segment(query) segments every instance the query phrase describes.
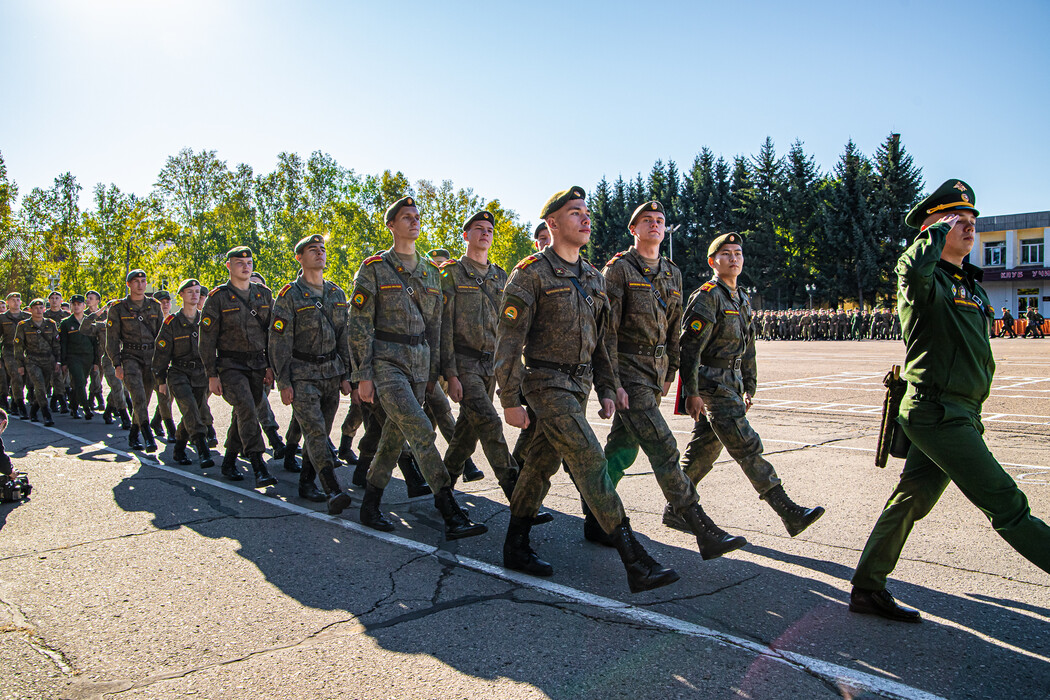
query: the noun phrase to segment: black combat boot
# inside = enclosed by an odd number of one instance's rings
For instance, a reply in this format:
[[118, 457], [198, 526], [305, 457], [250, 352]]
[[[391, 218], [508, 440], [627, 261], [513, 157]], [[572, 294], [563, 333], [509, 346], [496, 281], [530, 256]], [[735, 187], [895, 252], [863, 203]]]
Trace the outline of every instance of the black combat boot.
[[211, 448], [216, 448], [218, 445], [217, 436], [213, 425], [209, 425], [207, 428], [207, 445]]
[[553, 567], [547, 562], [539, 558], [530, 545], [529, 534], [532, 524], [532, 519], [511, 516], [503, 549], [503, 564], [505, 568], [526, 573], [535, 576], [553, 576]]
[[612, 533], [614, 544], [626, 569], [630, 591], [634, 593], [655, 589], [672, 583], [680, 579], [676, 571], [662, 566], [651, 557], [637, 540], [630, 526], [629, 518], [625, 518]]
[[[300, 473], [305, 470], [305, 466], [301, 467], [296, 457], [295, 451], [292, 446], [288, 446], [285, 451], [283, 457], [283, 469], [288, 472], [295, 473]], [[306, 463], [306, 459], [304, 457], [304, 464]], [[312, 484], [312, 475], [310, 478]]]
[[406, 451], [401, 454], [398, 459], [398, 465], [404, 477], [408, 497], [413, 498], [427, 495], [433, 493], [420, 471], [417, 463], [412, 453]]
[[487, 525], [476, 523], [469, 520], [456, 502], [451, 487], [444, 487], [434, 497], [435, 505], [443, 517], [445, 524], [445, 540], [454, 540], [479, 535], [488, 531]]
[[42, 409], [43, 425], [46, 427], [50, 427], [55, 424], [51, 413], [46, 405]]
[[666, 504], [662, 519], [663, 524], [668, 527], [692, 535], [692, 531], [682, 516], [678, 514], [670, 503]]
[[11, 405], [8, 400], [8, 396], [4, 395], [5, 396], [0, 396], [0, 407], [6, 412], [11, 413]]
[[88, 421], [91, 420], [94, 416], [93, 408], [90, 400], [82, 407], [83, 411], [83, 418]]
[[796, 504], [788, 497], [781, 484], [779, 484], [760, 497], [768, 503], [781, 519], [791, 537], [797, 536], [823, 515], [825, 511], [824, 507], [805, 508]]
[[360, 523], [368, 527], [385, 532], [394, 531], [395, 527], [393, 523], [386, 519], [381, 511], [380, 506], [383, 490], [376, 487], [366, 482], [366, 489], [360, 509]]
[[192, 464], [192, 460], [188, 456], [186, 452], [186, 447], [189, 440], [185, 439], [179, 439], [175, 442], [172, 453], [172, 458], [176, 465], [188, 465]]
[[614, 547], [613, 537], [604, 531], [596, 517], [595, 517], [582, 496], [580, 499], [582, 509], [584, 516], [584, 536], [586, 540], [607, 547]]
[[97, 392], [94, 397], [96, 411], [103, 411], [106, 407], [106, 403], [104, 399], [103, 395], [101, 391]]
[[167, 442], [174, 443], [177, 441], [177, 428], [172, 418], [164, 419], [164, 425], [167, 435]]
[[126, 407], [117, 412], [121, 420], [121, 428], [124, 430], [129, 430], [131, 427], [131, 419]]
[[237, 451], [228, 448], [225, 454], [221, 467], [221, 472], [223, 477], [230, 481], [241, 481], [245, 478], [239, 472], [237, 465]]
[[142, 437], [142, 441], [146, 452], [149, 453], [158, 451], [158, 446], [155, 439], [149, 424], [147, 423], [140, 427]]
[[699, 550], [704, 560], [714, 559], [743, 547], [747, 544], [747, 540], [741, 536], [732, 536], [719, 528], [697, 503], [676, 512], [688, 526], [692, 534], [696, 535]]
[[364, 488], [367, 483], [367, 474], [374, 456], [373, 454], [362, 454], [359, 458], [354, 471], [351, 481], [354, 486]]
[[255, 488], [262, 488], [277, 485], [277, 479], [269, 474], [261, 453], [252, 453], [249, 457], [255, 477]]
[[154, 412], [153, 416], [149, 424], [150, 429], [154, 435], [163, 437], [164, 433], [162, 419], [159, 412], [159, 407]]
[[31, 406], [29, 412], [29, 420], [32, 422], [39, 422], [38, 415], [39, 411], [38, 407], [35, 402]]
[[[329, 499], [322, 491], [318, 490], [314, 482], [315, 476], [315, 471], [307, 456], [303, 458], [303, 465], [300, 472], [298, 492], [300, 497], [313, 502], [324, 502]], [[285, 459], [287, 460], [290, 452], [294, 459], [294, 452], [291, 450], [286, 451]]]
[[471, 482], [484, 479], [485, 475], [483, 471], [470, 459], [468, 458], [464, 464], [463, 478], [465, 482]]
[[26, 402], [24, 398], [20, 398], [18, 401], [18, 412], [19, 418], [23, 420], [27, 420], [29, 416], [27, 411]]
[[53, 392], [49, 404], [49, 409], [53, 412], [57, 412], [59, 407], [58, 398], [57, 394]]
[[80, 409], [78, 403], [75, 398], [70, 401], [70, 406], [69, 415], [71, 419], [81, 419], [81, 414]]
[[105, 425], [113, 425], [113, 412], [108, 406], [104, 409], [103, 416], [103, 420]]
[[265, 432], [271, 448], [271, 453], [274, 459], [282, 459], [284, 456], [286, 451], [286, 447], [284, 442], [276, 428], [271, 427], [266, 429]]
[[331, 515], [338, 515], [351, 505], [351, 496], [340, 486], [332, 468], [329, 467], [318, 471], [318, 478], [327, 498], [328, 513]]
[[143, 445], [139, 438], [139, 425], [131, 425], [129, 429], [128, 438], [129, 449], [136, 450], [142, 450]]
[[198, 436], [194, 441], [194, 447], [197, 452], [200, 467], [202, 470], [214, 467], [214, 461], [205, 439], [203, 436]]
[[343, 434], [340, 443], [338, 450], [338, 456], [348, 466], [356, 465], [358, 462], [358, 457], [352, 448], [352, 436]]
[[58, 396], [59, 406], [59, 413], [64, 414], [69, 414], [69, 404], [66, 396], [63, 394]]

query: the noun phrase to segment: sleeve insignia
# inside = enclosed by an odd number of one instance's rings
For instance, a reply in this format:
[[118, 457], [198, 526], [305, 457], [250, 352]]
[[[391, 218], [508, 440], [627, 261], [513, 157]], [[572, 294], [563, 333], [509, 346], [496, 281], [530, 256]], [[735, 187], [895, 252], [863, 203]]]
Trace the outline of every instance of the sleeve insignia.
[[166, 341], [160, 338], [157, 342], [158, 346], [162, 348], [166, 347]]
[[207, 296], [210, 297], [217, 293], [219, 291], [220, 287], [216, 287], [210, 291]]
[[107, 320], [107, 326], [111, 327], [113, 326], [113, 322], [112, 319], [108, 319], [110, 320]]
[[717, 284], [713, 281], [708, 281], [700, 287], [701, 291], [707, 292], [714, 288]]
[[167, 325], [171, 323], [175, 320], [175, 318], [174, 314], [170, 314], [164, 321], [165, 325]]
[[365, 265], [371, 265], [382, 260], [383, 259], [381, 255], [374, 255], [364, 260], [363, 263]]
[[209, 327], [212, 321], [211, 317], [203, 317], [201, 321], [201, 322], [204, 326]]
[[353, 295], [351, 302], [353, 306], [360, 309], [365, 305], [369, 297], [367, 292], [363, 290], [356, 290]]
[[690, 330], [695, 334], [699, 334], [703, 329], [705, 325], [704, 321], [699, 318], [694, 318], [689, 324]]
[[540, 259], [541, 256], [538, 254], [534, 254], [525, 258], [518, 263], [515, 267], [515, 269], [523, 269], [527, 267], [535, 262]]
[[273, 331], [279, 334], [283, 334], [285, 326], [283, 319], [277, 319], [273, 322], [272, 327]]

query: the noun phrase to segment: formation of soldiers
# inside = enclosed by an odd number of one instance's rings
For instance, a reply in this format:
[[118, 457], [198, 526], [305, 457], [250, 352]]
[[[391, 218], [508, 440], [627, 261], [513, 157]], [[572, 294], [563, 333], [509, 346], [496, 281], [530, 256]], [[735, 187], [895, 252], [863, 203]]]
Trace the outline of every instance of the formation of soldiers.
[[872, 311], [848, 310], [840, 309], [757, 311], [755, 320], [760, 338], [764, 340], [902, 340], [900, 320], [895, 310], [879, 308]]

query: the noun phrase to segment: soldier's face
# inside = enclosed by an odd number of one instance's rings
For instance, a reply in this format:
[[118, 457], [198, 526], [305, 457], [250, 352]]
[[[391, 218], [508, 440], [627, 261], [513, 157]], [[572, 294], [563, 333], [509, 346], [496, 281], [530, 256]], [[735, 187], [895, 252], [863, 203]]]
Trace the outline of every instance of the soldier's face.
[[30, 311], [32, 319], [37, 322], [41, 321], [43, 319], [44, 309], [44, 304], [37, 304], [30, 307]]
[[100, 297], [94, 294], [88, 294], [86, 297], [88, 303], [88, 307], [96, 310], [101, 300]]
[[307, 245], [303, 249], [296, 257], [303, 269], [318, 270], [323, 270], [326, 265], [326, 249], [324, 244], [316, 242]]
[[8, 308], [12, 312], [16, 313], [20, 311], [21, 298], [17, 296], [14, 296], [9, 298], [7, 302]]
[[139, 276], [129, 281], [127, 285], [132, 296], [136, 297], [140, 297], [144, 295], [147, 287], [147, 281], [145, 277]]
[[86, 307], [86, 303], [77, 301], [71, 303], [71, 310], [73, 314], [79, 315], [84, 313]]
[[631, 227], [631, 231], [637, 242], [643, 244], [661, 243], [665, 235], [666, 224], [664, 215], [658, 211], [652, 211], [650, 212], [645, 212], [636, 219], [635, 224]]
[[62, 298], [61, 294], [54, 293], [49, 296], [48, 300], [52, 311], [61, 310], [62, 302]]
[[386, 224], [395, 239], [406, 241], [414, 241], [418, 238], [420, 231], [420, 215], [416, 206], [404, 206], [398, 212], [392, 221]]
[[246, 283], [250, 281], [251, 274], [253, 270], [253, 258], [249, 257], [235, 257], [227, 260], [226, 266], [229, 272], [231, 280], [242, 283]]
[[589, 241], [591, 230], [589, 211], [584, 199], [574, 199], [548, 217], [547, 222], [552, 235], [552, 239], [559, 241], [559, 243], [579, 248]]
[[548, 229], [543, 229], [536, 237], [534, 243], [535, 248], [540, 252], [551, 244], [551, 236]]
[[958, 214], [959, 218], [947, 235], [943, 250], [953, 256], [964, 257], [972, 251], [975, 241], [976, 218], [972, 211], [962, 210], [950, 213]]
[[719, 249], [712, 258], [709, 258], [709, 264], [719, 277], [735, 277], [739, 275], [742, 270], [744, 258], [741, 246], [737, 244], [726, 244]]
[[5, 313], [7, 310], [7, 306], [6, 302], [2, 301], [0, 301], [0, 314]]
[[200, 300], [200, 291], [201, 289], [199, 285], [193, 285], [184, 289], [179, 293], [182, 300], [183, 308], [193, 308], [197, 307]]
[[491, 248], [494, 236], [494, 227], [492, 223], [487, 221], [476, 221], [464, 232], [463, 236], [469, 248], [479, 251], [486, 252]]
[[169, 314], [172, 306], [172, 300], [162, 300], [158, 303], [160, 303], [162, 314], [166, 316]]

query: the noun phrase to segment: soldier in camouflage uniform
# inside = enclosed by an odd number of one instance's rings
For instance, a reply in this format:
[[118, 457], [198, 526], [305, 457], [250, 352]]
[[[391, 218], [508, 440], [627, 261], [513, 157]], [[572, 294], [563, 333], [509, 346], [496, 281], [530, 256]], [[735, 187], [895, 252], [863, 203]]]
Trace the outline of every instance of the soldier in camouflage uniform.
[[[269, 383], [264, 386], [262, 398], [258, 407], [261, 428], [270, 446], [270, 450], [274, 459], [281, 459], [285, 456], [286, 446], [280, 434], [280, 427], [272, 410], [269, 400], [269, 394], [273, 387], [273, 383]], [[251, 275], [251, 281], [255, 283], [268, 288], [264, 276], [254, 270]], [[293, 466], [289, 471], [299, 473], [299, 469]]]
[[299, 241], [294, 248], [296, 260], [301, 264], [301, 276], [278, 291], [269, 332], [270, 355], [282, 403], [293, 407], [293, 419], [302, 430], [304, 463], [300, 478], [300, 496], [313, 496], [313, 475], [315, 471], [327, 498], [329, 514], [338, 515], [350, 505], [351, 499], [339, 484], [334, 472], [336, 464], [327, 440], [339, 405], [340, 392], [349, 396], [351, 389], [349, 379], [351, 369], [347, 319], [348, 307], [345, 293], [338, 285], [322, 278], [327, 261], [324, 237], [314, 234]]
[[[57, 411], [61, 413], [69, 413], [66, 390], [68, 382], [68, 373], [65, 368], [60, 368], [52, 374], [51, 385], [51, 393], [50, 406], [52, 411]], [[62, 293], [53, 290], [48, 297], [48, 307], [44, 312], [44, 317], [53, 320], [58, 327], [69, 314], [63, 307]]]
[[[143, 449], [151, 453], [158, 449], [150, 426], [149, 403], [153, 390], [152, 358], [156, 338], [163, 320], [159, 303], [145, 294], [147, 284], [145, 271], [137, 269], [129, 272], [125, 279], [129, 290], [128, 295], [114, 304], [109, 310], [107, 321], [106, 342], [107, 353], [112, 361], [116, 378], [123, 381], [132, 398], [134, 419], [129, 433], [129, 446], [133, 449]], [[142, 443], [138, 438], [141, 430]]]
[[199, 347], [212, 394], [222, 397], [233, 409], [230, 429], [227, 435], [225, 457], [221, 467], [224, 478], [235, 482], [243, 479], [236, 467], [236, 456], [243, 451], [249, 458], [254, 474], [256, 487], [262, 488], [275, 485], [278, 481], [269, 474], [262, 455], [265, 449], [258, 411], [265, 384], [273, 382], [273, 373], [268, 360], [267, 345], [273, 295], [268, 288], [250, 281], [253, 264], [252, 250], [244, 245], [228, 250], [226, 265], [230, 275], [228, 281], [214, 288], [206, 299], [201, 320]]
[[802, 532], [823, 514], [824, 508], [802, 508], [789, 499], [772, 465], [764, 458], [761, 440], [745, 417], [757, 387], [757, 369], [749, 297], [735, 285], [743, 266], [742, 240], [739, 234], [729, 233], [716, 238], [708, 248], [708, 262], [714, 272], [713, 278], [701, 286], [690, 298], [684, 313], [681, 353], [682, 392], [686, 411], [696, 421], [683, 461], [683, 469], [696, 485], [711, 470], [724, 445], [731, 455], [740, 465], [758, 493], [780, 517], [792, 538]]
[[[177, 439], [177, 431], [171, 410], [173, 398], [169, 393], [159, 393], [159, 386], [155, 384], [157, 404], [150, 424], [155, 436], [166, 439], [169, 443], [175, 443]], [[167, 319], [171, 314], [172, 302], [171, 293], [166, 290], [160, 290], [154, 293], [153, 297], [160, 305], [162, 319]]]
[[[680, 327], [682, 311], [681, 272], [674, 263], [660, 255], [659, 248], [665, 233], [665, 214], [660, 201], [641, 204], [634, 212], [628, 225], [636, 245], [612, 257], [603, 271], [610, 307], [610, 319], [605, 335], [605, 342], [616, 381], [616, 412], [604, 450], [610, 479], [614, 488], [637, 457], [640, 448], [645, 451], [668, 504], [667, 513], [677, 517], [695, 535], [703, 558], [712, 559], [744, 546], [747, 541], [742, 537], [732, 537], [716, 526], [699, 505], [695, 487], [680, 468], [677, 443], [660, 410], [660, 397], [666, 395], [678, 368]], [[609, 539], [586, 506], [584, 533], [587, 540], [609, 545]]]
[[60, 362], [70, 375], [70, 417], [78, 420], [81, 416], [80, 410], [83, 409], [83, 418], [90, 421], [93, 417], [92, 407], [87, 394], [87, 381], [93, 367], [96, 368], [101, 361], [101, 352], [97, 338], [92, 332], [84, 332], [85, 327], [90, 328], [92, 322], [85, 314], [86, 302], [85, 297], [76, 293], [70, 300], [72, 313], [59, 323], [60, 341]]
[[[89, 290], [85, 295], [87, 306], [85, 313], [85, 323], [81, 327], [81, 332], [97, 338], [100, 354], [100, 361], [104, 354], [104, 339], [98, 335], [99, 328], [105, 329], [104, 322], [100, 327], [98, 315], [101, 296], [97, 291]], [[97, 367], [93, 367], [90, 375], [88, 389], [88, 399], [94, 408], [102, 412], [105, 408], [102, 386], [102, 367], [101, 362]]]
[[388, 208], [384, 219], [393, 236], [393, 248], [364, 260], [355, 278], [350, 315], [350, 342], [355, 364], [354, 378], [362, 401], [369, 403], [378, 400], [387, 415], [380, 440], [367, 475], [367, 486], [360, 513], [361, 524], [388, 532], [395, 526], [381, 514], [380, 502], [403, 443], [407, 439], [429, 485], [444, 521], [446, 540], [483, 534], [488, 527], [470, 521], [455, 502], [450, 478], [435, 444], [434, 430], [422, 407], [428, 387], [438, 380], [440, 359], [441, 287], [439, 271], [428, 258], [419, 255], [414, 248], [420, 230], [420, 216], [413, 197], [403, 197]]
[[58, 328], [54, 321], [44, 317], [44, 300], [37, 298], [30, 303], [30, 318], [19, 322], [16, 328], [14, 340], [14, 352], [19, 375], [30, 382], [33, 388], [34, 402], [30, 411], [30, 419], [34, 422], [38, 420], [38, 411], [42, 413], [45, 427], [55, 425], [48, 404], [48, 387], [51, 386], [53, 375], [57, 370], [60, 350]]
[[191, 442], [197, 452], [200, 469], [213, 468], [214, 463], [206, 441], [206, 427], [203, 417], [206, 401], [207, 378], [199, 351], [200, 312], [196, 309], [201, 287], [198, 280], [190, 278], [183, 281], [177, 291], [182, 300], [182, 308], [177, 314], [167, 316], [157, 338], [152, 365], [152, 370], [156, 379], [158, 393], [176, 402], [182, 415], [179, 425], [174, 432], [175, 441], [172, 457], [177, 464], [186, 465], [192, 463], [186, 453], [187, 444]]
[[582, 187], [573, 187], [551, 196], [541, 212], [552, 236], [552, 245], [521, 261], [510, 275], [504, 294], [497, 336], [495, 372], [507, 423], [524, 430], [529, 425], [528, 413], [522, 404], [524, 398], [536, 417], [535, 434], [526, 448], [525, 461], [511, 500], [511, 518], [504, 547], [504, 567], [548, 577], [554, 569], [536, 555], [529, 542], [529, 532], [561, 460], [565, 460], [581, 494], [622, 558], [632, 593], [652, 589], [678, 581], [678, 573], [653, 561], [635, 537], [622, 504], [610, 480], [604, 453], [586, 417], [586, 403], [593, 381], [597, 383], [602, 418], [610, 418], [615, 410], [616, 380], [603, 338], [610, 310], [603, 277], [578, 252], [590, 239], [590, 219]]
[[20, 309], [21, 295], [17, 292], [10, 292], [6, 298], [8, 307], [6, 312], [0, 315], [0, 331], [2, 335], [3, 348], [2, 352], [3, 362], [9, 378], [12, 397], [11, 411], [23, 419], [28, 419], [25, 395], [25, 376], [19, 372], [19, 365], [15, 356], [15, 345], [14, 341], [17, 325], [22, 321], [30, 318], [30, 314]]
[[99, 338], [103, 352], [102, 357], [102, 373], [110, 390], [107, 399], [106, 409], [103, 414], [104, 422], [108, 425], [113, 423], [112, 416], [119, 416], [121, 420], [121, 429], [130, 430], [131, 426], [131, 418], [128, 411], [127, 394], [124, 383], [117, 375], [105, 341], [105, 336], [108, 320], [108, 313], [117, 300], [111, 300], [102, 310], [95, 315], [94, 332]]

